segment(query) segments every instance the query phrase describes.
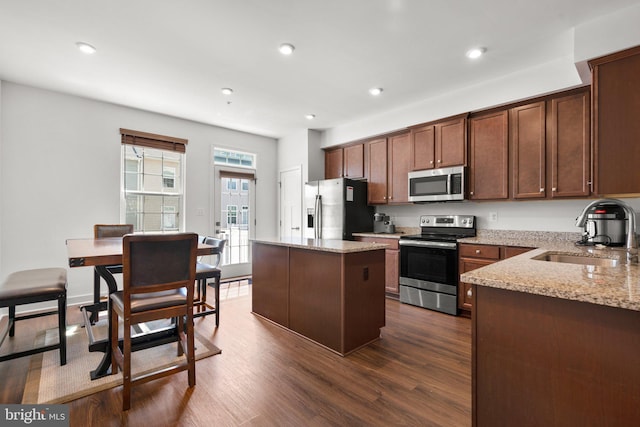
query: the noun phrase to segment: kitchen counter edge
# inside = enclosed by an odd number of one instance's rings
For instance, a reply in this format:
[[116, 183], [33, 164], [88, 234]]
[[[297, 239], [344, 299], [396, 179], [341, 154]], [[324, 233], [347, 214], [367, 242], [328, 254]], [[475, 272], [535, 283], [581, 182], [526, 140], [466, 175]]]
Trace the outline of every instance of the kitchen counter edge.
[[349, 241], [345, 240], [321, 239], [293, 238], [267, 238], [265, 239], [252, 239], [252, 242], [257, 243], [319, 251], [338, 253], [348, 253], [363, 252], [377, 250], [383, 250], [387, 248], [387, 244], [368, 242]]

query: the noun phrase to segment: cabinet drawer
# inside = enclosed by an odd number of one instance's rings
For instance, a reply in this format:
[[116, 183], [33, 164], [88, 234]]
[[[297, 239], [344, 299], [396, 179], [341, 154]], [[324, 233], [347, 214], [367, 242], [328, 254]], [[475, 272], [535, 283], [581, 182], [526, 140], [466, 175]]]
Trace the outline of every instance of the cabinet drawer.
[[459, 249], [459, 253], [460, 257], [468, 257], [485, 259], [496, 260], [500, 260], [500, 247], [498, 246], [487, 245], [465, 244], [460, 244]]
[[378, 243], [390, 245], [385, 249], [390, 250], [399, 250], [399, 239], [390, 237], [369, 237], [357, 236], [354, 238], [356, 241], [367, 242]]

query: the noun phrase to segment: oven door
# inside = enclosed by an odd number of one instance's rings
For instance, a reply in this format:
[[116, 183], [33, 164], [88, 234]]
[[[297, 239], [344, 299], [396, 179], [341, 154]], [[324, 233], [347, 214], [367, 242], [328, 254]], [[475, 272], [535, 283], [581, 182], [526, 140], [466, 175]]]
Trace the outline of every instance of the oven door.
[[457, 244], [453, 242], [436, 242], [405, 240], [400, 239], [400, 272], [401, 284], [456, 295], [458, 282], [458, 259]]

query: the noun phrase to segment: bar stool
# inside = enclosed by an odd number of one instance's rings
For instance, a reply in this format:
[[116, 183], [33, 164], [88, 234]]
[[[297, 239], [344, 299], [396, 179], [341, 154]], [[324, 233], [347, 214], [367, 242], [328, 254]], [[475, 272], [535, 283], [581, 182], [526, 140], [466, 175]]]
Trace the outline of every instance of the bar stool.
[[[15, 322], [54, 314], [58, 314], [58, 329], [59, 340], [57, 344], [46, 345], [28, 350], [11, 353], [0, 357], [0, 362], [57, 349], [60, 351], [60, 365], [66, 365], [66, 311], [67, 271], [62, 268], [45, 268], [41, 269], [25, 270], [12, 273], [0, 287], [0, 308], [9, 307], [9, 320], [6, 331], [2, 335], [0, 342], [0, 347], [7, 336], [13, 337], [15, 333]], [[54, 310], [32, 314], [17, 315], [15, 306], [57, 300], [58, 308]]]
[[[220, 285], [221, 271], [219, 267], [221, 262], [222, 254], [226, 241], [222, 239], [218, 239], [211, 237], [207, 237], [203, 239], [203, 243], [214, 247], [212, 248], [211, 255], [217, 255], [216, 262], [212, 265], [198, 261], [196, 264], [196, 280], [197, 284], [196, 291], [196, 297], [194, 301], [194, 308], [197, 308], [198, 312], [194, 313], [194, 317], [200, 317], [215, 313], [215, 320], [216, 326], [219, 326], [219, 322], [220, 308], [219, 304], [220, 292]], [[207, 303], [207, 279], [214, 279], [215, 301], [214, 307]]]

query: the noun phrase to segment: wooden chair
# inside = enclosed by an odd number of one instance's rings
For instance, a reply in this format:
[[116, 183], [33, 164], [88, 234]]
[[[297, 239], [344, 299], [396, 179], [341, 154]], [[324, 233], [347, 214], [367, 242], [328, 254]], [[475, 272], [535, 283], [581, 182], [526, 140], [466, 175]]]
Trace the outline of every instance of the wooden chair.
[[[94, 239], [105, 238], [123, 237], [125, 234], [130, 234], [134, 232], [134, 228], [133, 224], [94, 224]], [[100, 276], [96, 269], [94, 269], [94, 304], [98, 304], [100, 301]], [[122, 265], [113, 265], [105, 267], [113, 274], [118, 274], [122, 273]], [[92, 319], [95, 323], [98, 317]]]
[[[202, 263], [199, 259], [196, 265], [196, 277], [197, 285], [194, 305], [198, 310], [193, 317], [200, 317], [215, 313], [215, 318], [216, 326], [219, 326], [220, 306], [220, 287], [221, 271], [219, 267], [222, 259], [222, 255], [226, 240], [209, 237], [204, 237], [202, 242], [213, 247], [211, 254], [216, 256], [215, 264]], [[213, 284], [215, 292], [214, 301], [215, 306], [213, 307], [207, 303], [207, 279], [215, 279]]]
[[[123, 290], [111, 294], [109, 314], [112, 373], [117, 373], [119, 367], [123, 374], [123, 410], [130, 409], [131, 387], [143, 383], [182, 371], [188, 370], [188, 380], [189, 388], [195, 386], [195, 366], [193, 312], [193, 301], [197, 244], [197, 235], [193, 233], [181, 233], [162, 235], [126, 235], [123, 239]], [[185, 354], [186, 360], [164, 369], [132, 378], [131, 373], [132, 346], [131, 339], [131, 325], [166, 318], [177, 318], [175, 333], [178, 338], [178, 356]], [[122, 351], [119, 346], [118, 318], [123, 318], [123, 334]]]
[[[60, 355], [60, 365], [66, 365], [66, 315], [67, 273], [65, 268], [44, 268], [42, 269], [24, 270], [10, 274], [0, 288], [0, 308], [8, 306], [9, 316], [7, 328], [0, 339], [0, 347], [7, 336], [13, 337], [15, 333], [15, 322], [53, 314], [58, 314], [58, 344], [45, 345], [28, 350], [11, 353], [0, 357], [0, 362], [52, 350], [59, 349]], [[57, 300], [57, 310], [53, 310], [31, 314], [16, 315], [16, 306]]]

